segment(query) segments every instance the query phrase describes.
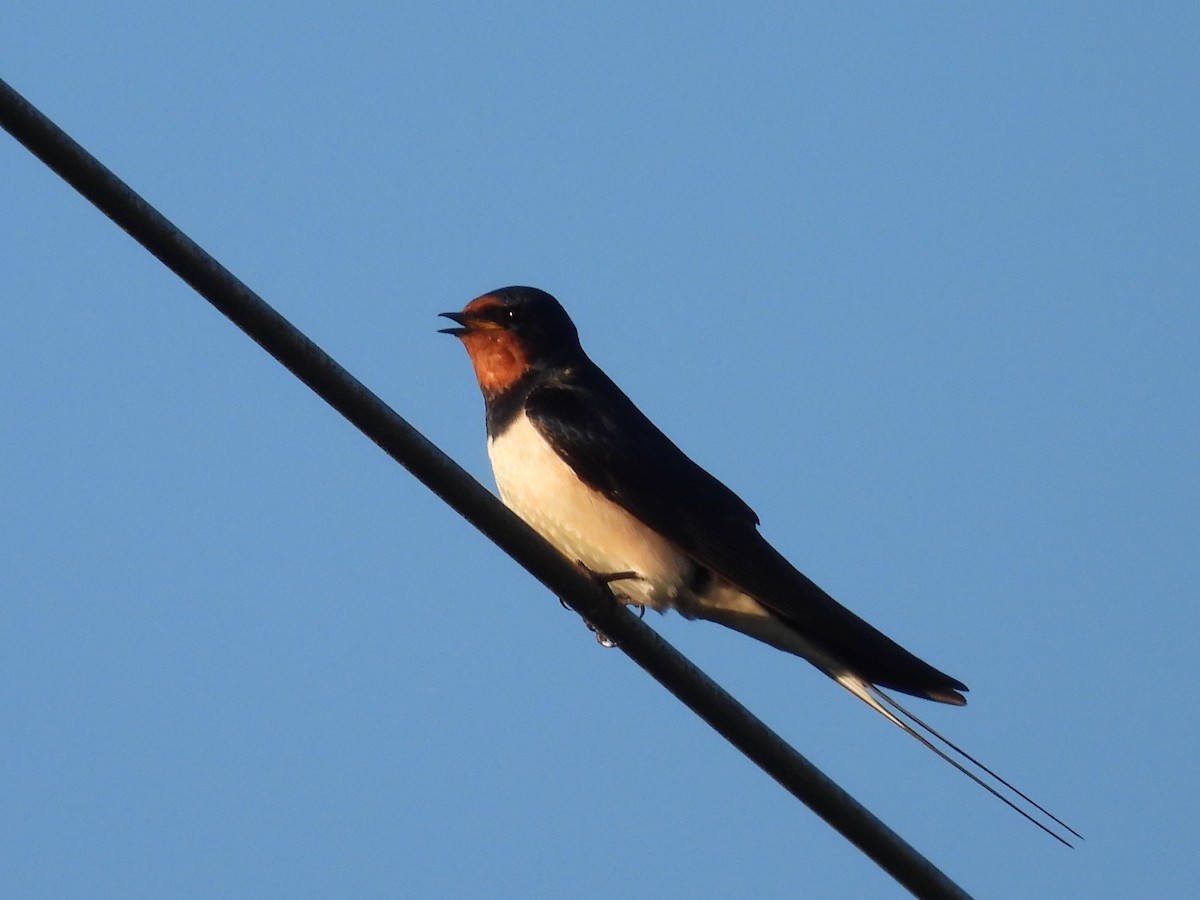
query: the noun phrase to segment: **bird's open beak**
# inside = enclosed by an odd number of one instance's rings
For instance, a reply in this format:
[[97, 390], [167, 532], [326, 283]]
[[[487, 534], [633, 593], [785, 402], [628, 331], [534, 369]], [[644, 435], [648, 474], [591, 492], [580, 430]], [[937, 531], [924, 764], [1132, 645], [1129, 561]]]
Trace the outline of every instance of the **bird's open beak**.
[[445, 312], [439, 314], [439, 317], [443, 317], [457, 323], [460, 327], [456, 327], [439, 329], [439, 333], [460, 337], [471, 331], [471, 324], [468, 316], [460, 312]]
[[439, 329], [439, 333], [443, 333], [461, 337], [472, 332], [482, 330], [493, 330], [501, 327], [490, 319], [475, 317], [463, 312], [446, 312], [439, 314], [439, 317], [447, 318], [457, 323], [461, 327]]

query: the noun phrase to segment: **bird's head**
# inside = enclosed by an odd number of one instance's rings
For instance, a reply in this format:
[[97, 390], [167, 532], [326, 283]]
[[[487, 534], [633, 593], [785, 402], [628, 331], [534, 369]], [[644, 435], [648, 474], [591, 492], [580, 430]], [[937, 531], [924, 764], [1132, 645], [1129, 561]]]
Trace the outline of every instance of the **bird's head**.
[[473, 363], [477, 378], [485, 397], [494, 396], [507, 388], [531, 369], [568, 365], [582, 355], [576, 328], [564, 309], [553, 296], [536, 288], [513, 286], [490, 292], [471, 301], [459, 312], [440, 313], [459, 326], [440, 330], [461, 339]]

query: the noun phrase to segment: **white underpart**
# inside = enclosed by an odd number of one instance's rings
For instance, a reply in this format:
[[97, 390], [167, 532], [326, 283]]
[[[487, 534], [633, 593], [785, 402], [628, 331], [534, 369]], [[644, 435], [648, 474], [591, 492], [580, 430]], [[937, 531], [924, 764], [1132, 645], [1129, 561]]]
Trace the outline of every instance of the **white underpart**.
[[631, 602], [662, 610], [673, 606], [690, 563], [676, 547], [638, 521], [624, 509], [583, 484], [568, 465], [554, 451], [523, 413], [497, 438], [489, 439], [488, 450], [499, 492], [505, 504], [568, 557], [600, 575], [633, 570], [643, 579], [616, 582], [613, 589]]
[[522, 413], [498, 438], [489, 439], [488, 450], [501, 499], [563, 554], [599, 575], [633, 571], [642, 577], [613, 583], [613, 591], [624, 600], [662, 612], [673, 608], [686, 617], [712, 620], [808, 660], [837, 679], [848, 671], [763, 607], [758, 601], [717, 576], [710, 579], [704, 595], [695, 595], [686, 587], [692, 562], [682, 551], [613, 502], [584, 484]]

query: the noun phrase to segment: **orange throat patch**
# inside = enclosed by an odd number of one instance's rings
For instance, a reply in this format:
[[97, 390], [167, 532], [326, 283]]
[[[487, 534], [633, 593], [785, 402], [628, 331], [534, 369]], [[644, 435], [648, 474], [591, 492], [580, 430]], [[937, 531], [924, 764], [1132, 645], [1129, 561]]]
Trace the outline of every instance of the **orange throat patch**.
[[478, 382], [485, 396], [492, 396], [503, 391], [523, 375], [529, 367], [529, 362], [517, 337], [507, 330], [497, 328], [472, 330], [460, 337], [472, 362]]

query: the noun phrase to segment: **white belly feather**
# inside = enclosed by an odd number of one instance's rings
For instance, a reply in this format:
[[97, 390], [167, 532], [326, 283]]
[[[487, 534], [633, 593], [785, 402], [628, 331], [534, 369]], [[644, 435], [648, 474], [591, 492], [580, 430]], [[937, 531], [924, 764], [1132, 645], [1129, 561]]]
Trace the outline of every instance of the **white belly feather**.
[[678, 549], [635, 519], [627, 511], [581, 483], [570, 467], [558, 456], [525, 416], [521, 415], [497, 438], [488, 440], [488, 451], [500, 495], [507, 505], [565, 555], [599, 574], [633, 570], [645, 580], [615, 582], [613, 589], [630, 601], [661, 610], [672, 606], [689, 563]]
[[568, 465], [558, 456], [524, 415], [520, 415], [498, 438], [488, 440], [489, 455], [501, 497], [506, 504], [568, 558], [582, 563], [597, 574], [636, 571], [642, 579], [613, 582], [613, 592], [627, 601], [662, 612], [673, 607], [688, 618], [704, 618], [735, 629], [784, 650], [812, 660], [816, 652], [807, 640], [766, 610], [758, 601], [715, 576], [702, 596], [695, 595], [685, 586], [692, 563], [681, 551], [616, 504], [582, 484]]

